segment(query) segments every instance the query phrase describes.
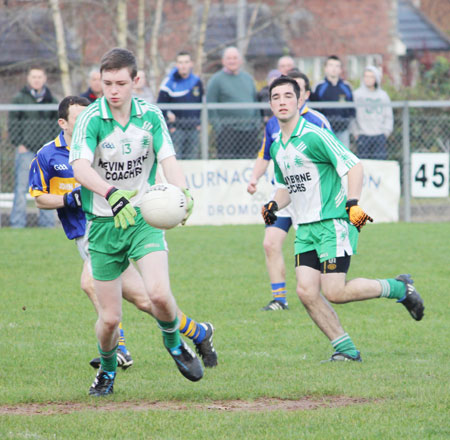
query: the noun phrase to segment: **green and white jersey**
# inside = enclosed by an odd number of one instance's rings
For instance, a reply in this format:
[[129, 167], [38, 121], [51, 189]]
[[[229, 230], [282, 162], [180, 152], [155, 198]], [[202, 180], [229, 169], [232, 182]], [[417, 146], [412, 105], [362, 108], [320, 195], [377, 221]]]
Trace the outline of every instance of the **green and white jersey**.
[[329, 219], [348, 218], [345, 208], [346, 200], [346, 193], [341, 179], [352, 167], [358, 163], [359, 159], [330, 132], [308, 122], [302, 116], [287, 143], [283, 144], [280, 134], [276, 141], [272, 143], [270, 153], [274, 161], [276, 185], [287, 189], [290, 195], [296, 224], [304, 224]]
[[[72, 138], [72, 142], [69, 159], [70, 163], [78, 159], [87, 159], [102, 178], [113, 186], [125, 190], [138, 190], [138, 194], [130, 200], [133, 206], [138, 206], [149, 185], [154, 185], [157, 163], [176, 154], [162, 113], [159, 108], [139, 98], [132, 98], [132, 105], [129, 123], [124, 127], [114, 120], [105, 96], [90, 105], [77, 119]], [[82, 187], [82, 207], [89, 217], [95, 216], [108, 217], [112, 216], [111, 207], [105, 198]]]

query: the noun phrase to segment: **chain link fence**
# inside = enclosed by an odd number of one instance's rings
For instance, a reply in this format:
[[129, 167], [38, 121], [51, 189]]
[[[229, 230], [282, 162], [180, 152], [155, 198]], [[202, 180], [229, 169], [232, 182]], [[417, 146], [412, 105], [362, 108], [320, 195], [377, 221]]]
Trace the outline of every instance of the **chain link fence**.
[[[411, 153], [421, 152], [436, 153], [450, 153], [450, 101], [400, 101], [391, 103], [394, 117], [394, 127], [393, 132], [386, 141], [386, 159], [399, 161], [401, 169], [401, 186], [400, 219], [406, 221], [450, 221], [450, 199], [447, 195], [443, 197], [413, 197], [411, 189]], [[263, 103], [233, 104], [204, 103], [202, 104], [160, 104], [162, 110], [191, 110], [200, 111], [200, 118], [176, 120], [168, 124], [174, 143], [178, 158], [183, 160], [198, 159], [210, 160], [221, 159], [242, 159], [255, 158], [262, 141], [264, 132], [263, 110], [268, 110], [268, 104]], [[51, 226], [56, 217], [53, 211], [46, 213], [38, 210], [29, 196], [23, 201], [24, 205], [18, 220], [11, 216], [15, 194], [24, 194], [24, 168], [19, 159], [30, 162], [32, 154], [22, 158], [16, 151], [17, 142], [24, 138], [24, 134], [30, 136], [40, 144], [53, 140], [59, 131], [56, 122], [56, 105], [0, 105], [0, 225], [4, 227], [14, 225], [18, 227], [25, 226]], [[442, 175], [442, 169], [435, 167], [430, 176], [425, 168], [412, 178], [422, 182], [434, 178], [434, 185], [444, 184], [448, 186], [448, 175]], [[349, 103], [321, 103], [307, 104], [315, 108], [341, 108], [353, 105]], [[356, 153], [358, 149], [356, 140], [350, 135], [349, 148]], [[27, 122], [16, 118], [18, 112], [37, 116], [28, 118]], [[16, 188], [16, 181], [23, 185], [21, 189]], [[33, 144], [32, 151], [38, 148]]]

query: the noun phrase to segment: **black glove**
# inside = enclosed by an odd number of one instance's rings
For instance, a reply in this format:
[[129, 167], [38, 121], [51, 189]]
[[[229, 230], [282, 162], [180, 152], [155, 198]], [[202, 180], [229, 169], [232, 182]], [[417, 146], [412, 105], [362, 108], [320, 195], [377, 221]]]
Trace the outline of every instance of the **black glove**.
[[74, 209], [81, 208], [82, 204], [81, 199], [81, 187], [79, 186], [75, 188], [70, 192], [64, 194], [63, 197], [64, 207]]
[[370, 216], [366, 214], [358, 204], [358, 199], [351, 199], [346, 202], [346, 210], [349, 216], [349, 219], [352, 224], [357, 227], [358, 231], [365, 225], [367, 221], [373, 222], [373, 220]]
[[266, 225], [273, 225], [277, 219], [275, 212], [278, 211], [278, 206], [276, 202], [272, 200], [263, 206], [261, 211], [264, 221]]

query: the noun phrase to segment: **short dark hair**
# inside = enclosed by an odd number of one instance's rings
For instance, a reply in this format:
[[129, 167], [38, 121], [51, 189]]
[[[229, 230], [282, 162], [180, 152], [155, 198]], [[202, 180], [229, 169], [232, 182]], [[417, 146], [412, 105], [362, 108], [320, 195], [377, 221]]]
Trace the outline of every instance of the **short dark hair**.
[[66, 96], [60, 103], [58, 107], [58, 118], [61, 119], [68, 120], [69, 112], [69, 107], [73, 105], [77, 105], [84, 106], [86, 107], [90, 105], [90, 101], [86, 98], [77, 96]]
[[131, 79], [135, 78], [137, 74], [137, 67], [136, 58], [134, 54], [130, 51], [126, 49], [120, 48], [114, 48], [104, 54], [101, 60], [100, 70], [101, 74], [104, 71], [118, 70], [124, 68], [128, 68], [130, 73]]
[[269, 100], [271, 100], [272, 96], [272, 89], [276, 87], [285, 84], [290, 84], [292, 85], [297, 98], [298, 100], [300, 96], [300, 88], [296, 80], [288, 76], [282, 75], [274, 80], [271, 84], [269, 88]]
[[176, 56], [177, 59], [180, 56], [190, 56], [188, 57], [192, 58], [190, 52], [186, 51], [182, 50], [184, 51], [179, 51]]
[[333, 60], [338, 61], [342, 64], [342, 62], [340, 58], [336, 55], [331, 55], [329, 56], [328, 56], [325, 62], [325, 65], [329, 60]]
[[300, 78], [304, 80], [305, 84], [305, 91], [311, 91], [311, 88], [309, 79], [306, 74], [305, 74], [297, 69], [293, 69], [289, 71], [288, 71], [287, 75], [292, 78]]

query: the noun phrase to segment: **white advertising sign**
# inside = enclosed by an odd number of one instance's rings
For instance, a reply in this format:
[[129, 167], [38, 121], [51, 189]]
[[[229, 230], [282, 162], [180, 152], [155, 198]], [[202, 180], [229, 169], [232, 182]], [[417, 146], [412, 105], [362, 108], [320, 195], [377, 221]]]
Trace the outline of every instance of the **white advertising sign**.
[[[247, 193], [247, 187], [253, 168], [254, 160], [194, 160], [180, 162], [195, 200], [194, 212], [187, 223], [191, 225], [255, 224], [262, 224], [261, 209], [262, 205], [270, 200], [273, 189], [271, 182], [273, 174], [273, 165], [271, 164], [267, 173], [260, 179], [257, 192], [252, 196]], [[360, 203], [364, 210], [377, 222], [398, 222], [400, 191], [400, 175], [399, 166], [396, 161], [386, 161], [362, 160], [365, 172], [362, 196]]]
[[376, 223], [381, 222], [397, 222], [399, 219], [399, 205], [401, 189], [400, 188], [400, 168], [397, 161], [379, 160], [361, 160], [364, 168], [364, 178], [361, 198], [359, 203], [368, 215], [372, 217]]
[[413, 197], [448, 197], [449, 193], [449, 153], [413, 153], [411, 156], [411, 192]]

